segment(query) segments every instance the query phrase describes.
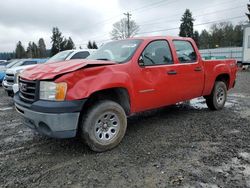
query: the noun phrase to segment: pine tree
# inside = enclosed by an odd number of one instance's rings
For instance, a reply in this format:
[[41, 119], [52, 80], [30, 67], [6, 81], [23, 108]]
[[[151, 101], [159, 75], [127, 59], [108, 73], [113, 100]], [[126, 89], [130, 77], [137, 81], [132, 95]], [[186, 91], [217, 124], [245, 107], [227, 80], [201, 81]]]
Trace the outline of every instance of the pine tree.
[[87, 48], [89, 49], [93, 49], [93, 47], [91, 41], [88, 41]]
[[199, 32], [197, 31], [195, 31], [193, 35], [193, 38], [198, 48], [199, 48], [200, 44], [199, 43]]
[[38, 56], [38, 47], [37, 46], [33, 41], [32, 46], [32, 56], [33, 58], [37, 58]]
[[16, 53], [16, 58], [25, 58], [26, 57], [26, 53], [24, 48], [21, 42], [22, 41], [19, 41], [16, 46], [15, 55]]
[[195, 21], [190, 10], [188, 9], [187, 8], [181, 19], [180, 31], [179, 36], [184, 37], [189, 37], [193, 38], [194, 33], [193, 28], [193, 22]]
[[40, 38], [38, 42], [38, 57], [43, 58], [47, 57], [46, 50], [46, 46], [43, 38]]
[[75, 46], [73, 41], [70, 36], [67, 41], [67, 38], [66, 40], [66, 44], [64, 48], [64, 50], [68, 50], [75, 49]]
[[203, 30], [202, 31], [199, 37], [199, 45], [200, 49], [208, 49], [212, 47], [212, 42], [210, 33], [206, 30], [205, 29]]
[[95, 41], [93, 41], [92, 48], [94, 49], [98, 49], [98, 47]]
[[33, 58], [32, 47], [32, 42], [29, 42], [28, 45], [26, 52], [26, 57], [31, 58]]
[[63, 39], [62, 34], [57, 27], [55, 27], [52, 29], [52, 33], [51, 42], [52, 42], [51, 55], [55, 55], [56, 54], [60, 51], [62, 51], [61, 46], [62, 48]]

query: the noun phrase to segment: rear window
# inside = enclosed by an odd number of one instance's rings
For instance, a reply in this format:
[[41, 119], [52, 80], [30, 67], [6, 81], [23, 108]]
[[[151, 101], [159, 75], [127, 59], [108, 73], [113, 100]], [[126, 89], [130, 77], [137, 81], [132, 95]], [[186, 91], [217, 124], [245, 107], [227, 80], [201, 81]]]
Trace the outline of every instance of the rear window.
[[188, 41], [174, 40], [176, 41], [173, 41], [177, 54], [178, 58], [180, 63], [193, 63], [197, 61], [197, 55], [191, 43]]

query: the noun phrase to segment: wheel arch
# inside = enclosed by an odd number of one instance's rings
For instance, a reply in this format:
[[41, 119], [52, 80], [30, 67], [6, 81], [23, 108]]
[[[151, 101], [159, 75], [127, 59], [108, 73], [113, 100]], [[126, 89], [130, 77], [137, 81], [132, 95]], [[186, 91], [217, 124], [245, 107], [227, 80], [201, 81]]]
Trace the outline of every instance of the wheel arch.
[[88, 108], [95, 103], [101, 100], [110, 100], [115, 102], [122, 106], [127, 116], [128, 115], [131, 113], [131, 106], [130, 97], [129, 93], [127, 89], [122, 87], [115, 87], [113, 88], [104, 89], [97, 91], [96, 91], [89, 96], [87, 100], [83, 106], [82, 113], [85, 113]]

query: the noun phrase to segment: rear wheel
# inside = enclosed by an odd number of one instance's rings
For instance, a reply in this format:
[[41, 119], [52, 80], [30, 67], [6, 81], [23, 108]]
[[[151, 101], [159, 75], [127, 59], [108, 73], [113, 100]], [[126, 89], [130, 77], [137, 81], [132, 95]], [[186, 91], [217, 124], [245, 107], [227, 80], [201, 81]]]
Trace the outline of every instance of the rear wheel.
[[81, 135], [83, 139], [87, 144], [93, 151], [102, 152], [113, 148], [117, 146], [121, 141], [125, 134], [127, 126], [127, 120], [126, 115], [122, 107], [118, 104], [112, 101], [100, 101], [91, 107], [88, 111], [84, 116], [81, 125]]
[[212, 110], [219, 110], [223, 108], [225, 104], [227, 97], [227, 87], [225, 83], [225, 82], [220, 81], [216, 81], [212, 92], [210, 95], [205, 97], [207, 106]]

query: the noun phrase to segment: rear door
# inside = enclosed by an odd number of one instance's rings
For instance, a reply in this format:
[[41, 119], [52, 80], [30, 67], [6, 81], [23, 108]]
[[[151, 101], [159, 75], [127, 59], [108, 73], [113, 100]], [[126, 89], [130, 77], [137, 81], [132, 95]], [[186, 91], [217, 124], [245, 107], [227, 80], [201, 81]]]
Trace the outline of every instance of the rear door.
[[195, 50], [194, 46], [190, 41], [184, 40], [174, 40], [173, 43], [178, 59], [178, 65], [176, 68], [176, 79], [178, 80], [178, 84], [176, 86], [176, 94], [178, 97], [178, 101], [188, 100], [202, 95], [203, 88], [204, 86], [204, 69], [202, 63], [199, 59], [198, 55]]

